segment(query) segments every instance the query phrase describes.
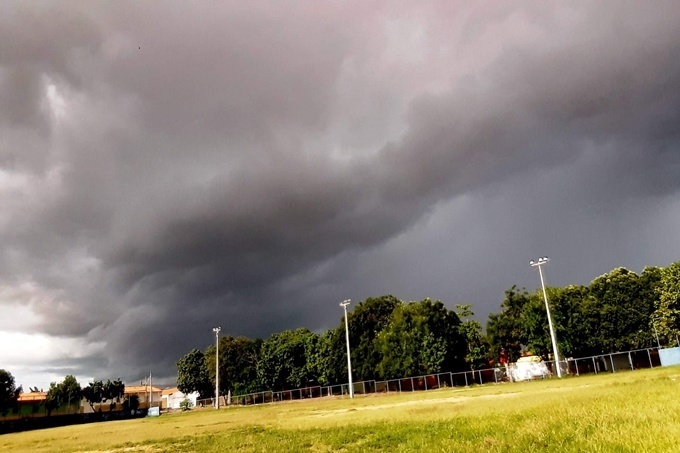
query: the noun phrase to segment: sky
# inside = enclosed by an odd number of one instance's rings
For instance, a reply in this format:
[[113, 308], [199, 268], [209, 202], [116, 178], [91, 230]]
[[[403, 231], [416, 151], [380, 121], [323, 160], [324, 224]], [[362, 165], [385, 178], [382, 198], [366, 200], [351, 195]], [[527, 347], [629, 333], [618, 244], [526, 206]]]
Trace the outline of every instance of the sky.
[[0, 2], [0, 367], [11, 371], [19, 385], [45, 387], [71, 373], [81, 380], [119, 378], [133, 384], [149, 373], [170, 384], [176, 376], [175, 361], [194, 348], [203, 349], [214, 342], [213, 327], [220, 325], [224, 335], [267, 338], [275, 332], [302, 327], [320, 333], [341, 323], [340, 301], [391, 294], [403, 300], [441, 299], [452, 310], [457, 303], [470, 303], [480, 322], [499, 309], [505, 291], [514, 285], [534, 291], [541, 283], [528, 261], [546, 255], [552, 258], [545, 271], [547, 285], [585, 284], [620, 265], [639, 272], [648, 265], [666, 266], [680, 258], [680, 2], [580, 2], [154, 1]]

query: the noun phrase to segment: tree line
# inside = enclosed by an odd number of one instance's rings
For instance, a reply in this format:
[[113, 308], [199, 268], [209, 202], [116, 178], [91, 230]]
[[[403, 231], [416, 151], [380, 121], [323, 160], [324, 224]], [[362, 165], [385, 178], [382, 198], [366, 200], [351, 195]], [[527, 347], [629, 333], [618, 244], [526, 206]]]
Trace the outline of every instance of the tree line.
[[[75, 404], [80, 405], [82, 398], [88, 403], [94, 413], [96, 404], [101, 413], [103, 404], [109, 404], [109, 411], [113, 411], [116, 407], [116, 403], [123, 402], [123, 409], [137, 409], [139, 405], [139, 399], [137, 395], [125, 396], [125, 385], [120, 379], [110, 380], [94, 380], [85, 387], [81, 387], [74, 375], [67, 375], [62, 382], [52, 382], [46, 394], [45, 407], [48, 416], [57, 411]], [[23, 390], [22, 386], [17, 386], [13, 376], [8, 370], [0, 369], [0, 416], [6, 416], [11, 413], [18, 411], [18, 399]], [[28, 388], [32, 392], [40, 392], [41, 390], [37, 388]]]
[[[456, 372], [493, 366], [503, 352], [513, 361], [524, 353], [532, 353], [551, 359], [552, 350], [542, 289], [531, 292], [514, 286], [506, 291], [499, 312], [490, 314], [485, 333], [468, 304], [458, 304], [453, 311], [439, 301], [404, 302], [390, 295], [363, 300], [348, 315], [350, 348], [354, 381], [383, 380], [443, 372]], [[640, 275], [624, 268], [618, 268], [593, 280], [588, 286], [547, 287], [559, 350], [565, 357], [580, 357], [657, 346], [657, 341], [663, 346], [675, 344], [680, 333], [680, 260], [665, 268], [648, 266]], [[348, 382], [344, 317], [337, 327], [319, 334], [303, 328], [275, 333], [268, 340], [223, 336], [219, 339], [220, 394], [241, 394], [269, 390], [285, 390], [317, 385], [336, 385]], [[177, 362], [178, 388], [186, 394], [197, 390], [204, 399], [215, 394], [216, 346], [212, 344], [203, 351], [193, 349]]]

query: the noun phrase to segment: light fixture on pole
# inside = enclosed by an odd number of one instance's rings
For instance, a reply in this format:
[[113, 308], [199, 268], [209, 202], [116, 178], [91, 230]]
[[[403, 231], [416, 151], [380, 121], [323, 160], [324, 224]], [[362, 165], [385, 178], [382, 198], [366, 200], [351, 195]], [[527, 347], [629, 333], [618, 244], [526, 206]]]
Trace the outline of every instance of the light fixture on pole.
[[221, 331], [221, 327], [217, 327], [213, 328], [213, 332], [215, 332], [216, 342], [216, 374], [215, 395], [215, 405], [216, 409], [219, 409], [219, 334]]
[[340, 303], [340, 306], [342, 306], [344, 311], [344, 315], [346, 331], [346, 344], [347, 352], [348, 370], [349, 388], [350, 398], [354, 397], [352, 378], [352, 376], [350, 350], [348, 323], [347, 311], [346, 307], [350, 304], [351, 300], [347, 299]]
[[530, 260], [529, 264], [533, 267], [538, 267], [547, 314], [554, 358], [558, 377], [561, 378], [562, 376], [558, 352], [557, 343], [547, 296], [542, 270], [542, 265], [546, 264], [549, 260], [547, 256], [539, 258], [537, 261]]

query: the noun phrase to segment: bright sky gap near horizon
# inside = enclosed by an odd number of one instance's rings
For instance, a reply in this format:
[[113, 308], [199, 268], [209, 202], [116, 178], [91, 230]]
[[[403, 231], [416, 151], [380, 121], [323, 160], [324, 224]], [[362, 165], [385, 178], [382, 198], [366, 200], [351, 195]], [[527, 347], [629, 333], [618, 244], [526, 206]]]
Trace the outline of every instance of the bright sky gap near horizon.
[[665, 266], [680, 259], [680, 3], [676, 2], [449, 2], [135, 2], [9, 1], [0, 3], [0, 308], [0, 366], [14, 374], [18, 385], [44, 387], [72, 373], [81, 381], [122, 377], [133, 384], [151, 371], [161, 381], [174, 379], [176, 360], [193, 348], [203, 349], [214, 341], [212, 326], [221, 325], [223, 334], [265, 338], [281, 330], [306, 327], [319, 332], [338, 325], [343, 314], [337, 303], [390, 293], [403, 300], [440, 299], [447, 305], [470, 302], [480, 322], [499, 309], [504, 291], [514, 285], [535, 289], [541, 284], [528, 259], [547, 255], [546, 285], [584, 284], [620, 265], [640, 273], [646, 265]]

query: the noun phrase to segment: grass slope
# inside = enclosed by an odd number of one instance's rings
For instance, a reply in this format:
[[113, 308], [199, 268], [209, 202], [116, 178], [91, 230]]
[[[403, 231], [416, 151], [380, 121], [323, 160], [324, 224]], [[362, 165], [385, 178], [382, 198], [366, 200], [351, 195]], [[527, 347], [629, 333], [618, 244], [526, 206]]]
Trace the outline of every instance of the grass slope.
[[680, 366], [650, 370], [511, 384], [501, 384], [401, 394], [371, 395], [355, 399], [329, 398], [246, 407], [233, 407], [218, 411], [207, 409], [143, 419], [74, 426], [0, 436], [0, 448], [9, 451], [51, 452], [73, 451], [92, 452], [193, 452], [242, 451], [246, 452], [337, 451], [407, 451], [450, 452], [575, 451], [651, 452], [680, 451], [680, 413], [677, 394], [680, 389]]

